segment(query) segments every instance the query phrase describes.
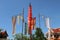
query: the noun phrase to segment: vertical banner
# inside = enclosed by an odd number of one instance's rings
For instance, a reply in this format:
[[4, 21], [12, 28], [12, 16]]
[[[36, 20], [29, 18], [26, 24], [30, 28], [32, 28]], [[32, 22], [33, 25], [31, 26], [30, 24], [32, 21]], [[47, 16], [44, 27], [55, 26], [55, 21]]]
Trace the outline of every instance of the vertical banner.
[[21, 19], [23, 23], [24, 21], [24, 17], [22, 15], [18, 15], [17, 17], [17, 21], [19, 25], [20, 23], [20, 19]]
[[31, 25], [31, 30], [33, 30], [34, 24], [34, 18], [32, 18]]
[[20, 16], [18, 14], [17, 19], [18, 24], [20, 24]]
[[15, 34], [16, 28], [16, 16], [13, 16], [12, 19], [12, 23], [13, 27], [12, 31], [13, 29], [12, 34]]
[[32, 19], [32, 7], [30, 3], [28, 10], [28, 25], [29, 29], [28, 33], [30, 36], [30, 40], [32, 40], [32, 30], [31, 25], [32, 27], [31, 23]]
[[50, 27], [49, 18], [44, 19], [46, 20], [46, 23], [45, 24], [48, 29], [50, 29]]
[[48, 40], [50, 40], [50, 29], [51, 31], [50, 27], [49, 18], [46, 18], [46, 26], [48, 29]]
[[36, 29], [36, 17], [34, 17], [34, 23], [33, 30]]
[[21, 17], [23, 24], [24, 22], [24, 18], [21, 14], [20, 19]]
[[35, 28], [36, 24], [36, 17], [34, 17], [33, 19], [32, 17], [31, 26], [32, 29], [30, 30], [34, 30], [36, 27]]

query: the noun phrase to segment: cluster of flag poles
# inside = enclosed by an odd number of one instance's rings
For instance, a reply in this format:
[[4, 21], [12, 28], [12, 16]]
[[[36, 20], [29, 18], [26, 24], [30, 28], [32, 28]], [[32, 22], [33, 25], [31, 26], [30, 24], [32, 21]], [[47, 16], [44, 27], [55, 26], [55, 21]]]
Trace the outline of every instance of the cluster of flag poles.
[[16, 21], [17, 21], [19, 25], [20, 23], [20, 18], [22, 21], [22, 40], [23, 40], [23, 31], [24, 19], [24, 7], [23, 10], [22, 15], [18, 14], [20, 15], [12, 16], [12, 23], [13, 27], [12, 34], [15, 35], [16, 29]]
[[[15, 34], [16, 28], [16, 18], [19, 25], [20, 23], [20, 19], [22, 19], [22, 40], [23, 40], [23, 28], [25, 23], [25, 34], [27, 34], [27, 32], [30, 36], [30, 40], [32, 40], [32, 30], [35, 30], [36, 28], [36, 17], [32, 17], [32, 7], [30, 3], [28, 10], [28, 20], [29, 21], [25, 22], [24, 17], [24, 9], [23, 7], [22, 15], [12, 16], [12, 21], [13, 29], [12, 34]], [[46, 19], [45, 22], [47, 29], [48, 27], [49, 33], [49, 40], [50, 40], [50, 30], [51, 30], [49, 21], [49, 17], [45, 17], [43, 16], [44, 19]], [[39, 28], [40, 26], [40, 13], [39, 15]]]

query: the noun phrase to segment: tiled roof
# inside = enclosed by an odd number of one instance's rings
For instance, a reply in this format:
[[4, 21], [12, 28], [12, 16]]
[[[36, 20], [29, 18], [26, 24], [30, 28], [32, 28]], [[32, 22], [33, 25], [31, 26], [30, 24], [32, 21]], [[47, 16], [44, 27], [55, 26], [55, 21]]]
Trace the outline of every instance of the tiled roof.
[[0, 38], [7, 38], [8, 36], [7, 32], [6, 31], [2, 31], [1, 33], [0, 31]]
[[51, 29], [55, 32], [54, 33], [60, 32], [60, 28]]

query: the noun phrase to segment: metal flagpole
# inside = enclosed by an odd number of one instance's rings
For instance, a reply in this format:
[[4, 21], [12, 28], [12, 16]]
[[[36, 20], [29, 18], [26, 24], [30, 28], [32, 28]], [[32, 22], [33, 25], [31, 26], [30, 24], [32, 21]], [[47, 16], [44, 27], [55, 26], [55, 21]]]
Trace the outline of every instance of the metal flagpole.
[[24, 7], [23, 9], [22, 18], [23, 16], [22, 21], [22, 40], [23, 40], [23, 30], [24, 18]]
[[22, 40], [23, 40], [23, 21], [22, 23]]
[[40, 14], [38, 15], [39, 17], [38, 16], [39, 21], [39, 29], [40, 27]]

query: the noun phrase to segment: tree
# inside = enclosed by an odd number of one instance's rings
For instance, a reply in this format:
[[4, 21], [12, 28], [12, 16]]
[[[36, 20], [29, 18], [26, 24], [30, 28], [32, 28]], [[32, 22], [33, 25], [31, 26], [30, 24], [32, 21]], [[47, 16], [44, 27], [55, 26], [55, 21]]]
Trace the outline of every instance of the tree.
[[0, 33], [3, 29], [0, 28]]
[[[15, 34], [14, 36], [14, 40], [22, 40], [22, 34], [18, 33], [20, 34]], [[23, 35], [23, 40], [27, 40], [30, 39], [26, 37], [28, 36]]]
[[[41, 29], [42, 28], [36, 28], [36, 30], [35, 34], [32, 34], [32, 40], [46, 40], [46, 38], [45, 38], [43, 33]], [[22, 40], [22, 34], [18, 33], [20, 34], [15, 34], [14, 39], [15, 40]], [[23, 40], [29, 40], [29, 36], [28, 38], [26, 35], [23, 35]]]
[[46, 40], [46, 38], [45, 38], [43, 33], [41, 29], [42, 28], [36, 28], [36, 31], [34, 35], [32, 35], [33, 39], [34, 40]]

